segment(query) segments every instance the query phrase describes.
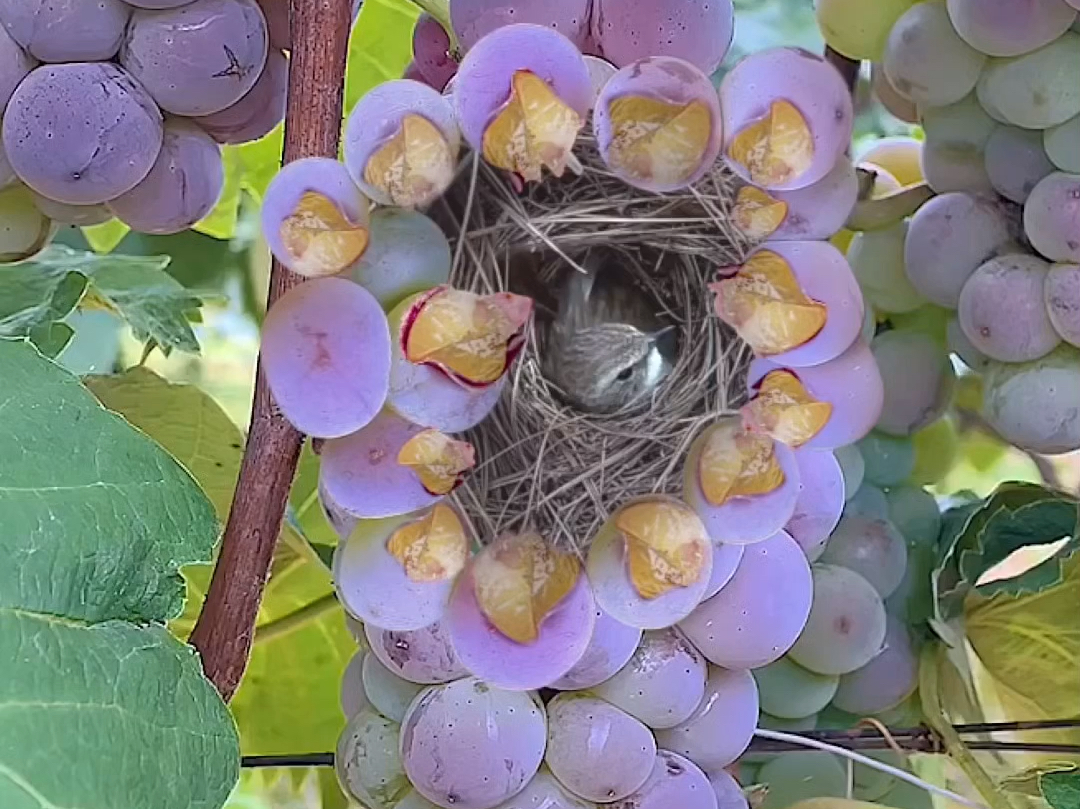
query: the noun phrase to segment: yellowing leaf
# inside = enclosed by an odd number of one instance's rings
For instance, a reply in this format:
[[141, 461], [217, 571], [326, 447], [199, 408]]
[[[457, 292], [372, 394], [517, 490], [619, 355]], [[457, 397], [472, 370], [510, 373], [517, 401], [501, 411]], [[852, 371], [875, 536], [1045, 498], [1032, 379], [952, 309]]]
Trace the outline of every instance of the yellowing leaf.
[[745, 236], [752, 240], [763, 240], [776, 231], [786, 218], [789, 206], [786, 202], [774, 198], [762, 189], [751, 185], [746, 185], [739, 189], [732, 212], [732, 217], [736, 225]]
[[511, 82], [512, 89], [509, 101], [484, 131], [482, 152], [485, 159], [495, 167], [516, 173], [528, 181], [540, 181], [543, 167], [548, 168], [556, 177], [561, 176], [572, 157], [571, 152], [583, 122], [580, 116], [557, 96], [545, 81], [530, 71], [520, 70], [513, 75]]
[[717, 315], [736, 330], [757, 354], [767, 356], [781, 353], [806, 343], [822, 330], [827, 318], [827, 308], [804, 294], [786, 260], [771, 250], [762, 249], [755, 252], [737, 271], [734, 276], [711, 284], [710, 289], [716, 293], [715, 308]]
[[625, 537], [631, 582], [640, 596], [647, 599], [653, 599], [678, 587], [686, 587], [698, 581], [704, 573], [708, 539], [706, 530], [700, 519], [688, 506], [670, 497], [647, 497], [622, 507], [615, 516], [615, 526]]
[[397, 529], [388, 540], [387, 551], [402, 564], [408, 577], [413, 581], [426, 582], [446, 581], [455, 577], [464, 567], [468, 559], [469, 545], [464, 525], [453, 508], [443, 503], [437, 503], [426, 515]]
[[449, 186], [453, 178], [457, 156], [442, 132], [427, 119], [415, 114], [405, 115], [399, 129], [391, 138], [371, 155], [364, 169], [364, 181], [383, 191], [394, 205], [411, 208], [427, 205], [439, 197]]
[[290, 269], [307, 277], [329, 276], [342, 272], [359, 258], [368, 247], [369, 233], [366, 223], [351, 222], [334, 202], [319, 193], [309, 191], [304, 193], [293, 212], [284, 218], [280, 226], [280, 235], [284, 246], [290, 256]]
[[504, 537], [483, 551], [474, 562], [472, 573], [476, 599], [483, 614], [503, 634], [520, 643], [531, 643], [538, 638], [541, 624], [547, 615], [562, 601], [575, 585], [581, 572], [578, 559], [553, 547], [536, 533]]
[[833, 408], [831, 403], [820, 401], [812, 397], [794, 374], [784, 369], [767, 373], [760, 386], [759, 392], [741, 411], [744, 427], [750, 431], [763, 433], [792, 447], [799, 447], [818, 434], [830, 418]]
[[426, 429], [411, 438], [402, 446], [397, 459], [398, 463], [410, 468], [416, 473], [425, 489], [433, 495], [447, 495], [462, 482], [464, 473], [475, 465], [475, 451], [471, 444], [454, 439], [435, 429]]
[[612, 138], [608, 153], [608, 162], [631, 178], [670, 186], [685, 183], [700, 167], [712, 137], [713, 124], [711, 111], [703, 101], [696, 100], [684, 105], [674, 104], [643, 96], [627, 95], [613, 100], [609, 105], [609, 117], [612, 129]]
[[796, 107], [786, 100], [773, 101], [767, 115], [743, 129], [735, 135], [728, 149], [729, 158], [746, 167], [754, 184], [771, 187], [786, 183], [798, 177], [810, 168], [814, 155], [814, 143], [807, 121]]
[[735, 421], [721, 423], [711, 428], [702, 450], [699, 463], [699, 479], [703, 494], [710, 503], [719, 507], [735, 497], [749, 497], [774, 491], [784, 483], [785, 476], [775, 456], [772, 437], [745, 432]]

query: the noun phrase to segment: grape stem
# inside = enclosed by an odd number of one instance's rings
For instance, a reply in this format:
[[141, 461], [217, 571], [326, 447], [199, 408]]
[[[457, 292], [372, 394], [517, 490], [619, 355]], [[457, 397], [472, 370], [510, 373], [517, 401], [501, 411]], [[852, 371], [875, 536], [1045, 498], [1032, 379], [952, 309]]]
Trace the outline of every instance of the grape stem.
[[861, 68], [861, 62], [847, 57], [834, 50], [830, 47], [826, 46], [825, 53], [825, 59], [838, 70], [853, 95], [857, 86]]
[[[281, 526], [303, 439], [285, 419], [274, 403], [260, 368], [256, 375], [251, 424], [240, 473], [212, 579], [201, 613], [189, 640], [201, 654], [204, 672], [227, 702], [234, 695], [249, 659], [258, 611]], [[294, 48], [291, 52], [283, 163], [309, 156], [337, 157], [341, 126], [345, 68], [352, 15], [350, 0], [291, 0], [290, 29]], [[274, 261], [270, 274], [268, 306], [302, 280]]]

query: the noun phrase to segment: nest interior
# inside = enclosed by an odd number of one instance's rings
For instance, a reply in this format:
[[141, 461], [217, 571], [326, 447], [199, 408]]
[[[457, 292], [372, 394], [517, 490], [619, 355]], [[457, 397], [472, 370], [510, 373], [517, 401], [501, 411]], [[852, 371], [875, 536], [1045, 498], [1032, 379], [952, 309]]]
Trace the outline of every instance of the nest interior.
[[745, 399], [745, 372], [751, 356], [748, 347], [713, 314], [710, 284], [719, 268], [740, 262], [748, 246], [728, 220], [734, 191], [732, 178], [720, 160], [700, 182], [678, 193], [660, 195], [638, 190], [613, 175], [604, 165], [590, 136], [582, 135], [574, 152], [583, 168], [515, 191], [508, 177], [469, 152], [453, 185], [429, 213], [445, 229], [453, 248], [452, 285], [484, 294], [509, 290], [514, 258], [524, 251], [543, 255], [541, 278], [552, 282], [560, 265], [576, 264], [587, 250], [599, 246], [623, 251], [638, 284], [649, 291], [677, 330], [679, 350], [672, 371], [650, 395], [613, 413], [593, 414], [571, 407], [541, 371], [543, 344], [534, 326], [493, 413], [465, 437], [477, 448], [478, 466], [455, 495], [483, 543], [510, 531], [536, 530], [559, 546], [581, 553], [604, 520], [627, 498], [648, 493], [680, 493], [683, 461], [692, 440], [704, 424], [739, 407]]

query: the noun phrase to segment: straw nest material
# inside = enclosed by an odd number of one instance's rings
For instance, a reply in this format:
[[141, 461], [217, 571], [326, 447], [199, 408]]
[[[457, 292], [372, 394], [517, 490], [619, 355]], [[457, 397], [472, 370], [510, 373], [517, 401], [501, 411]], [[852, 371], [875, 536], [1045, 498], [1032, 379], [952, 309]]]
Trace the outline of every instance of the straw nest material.
[[543, 251], [543, 277], [549, 279], [559, 263], [577, 262], [584, 251], [597, 244], [625, 251], [630, 269], [655, 296], [679, 331], [679, 354], [673, 371], [648, 399], [619, 412], [601, 415], [584, 413], [564, 404], [553, 385], [541, 374], [535, 328], [511, 373], [495, 412], [466, 436], [477, 449], [478, 465], [456, 496], [485, 543], [507, 532], [534, 529], [562, 547], [580, 552], [617, 505], [638, 494], [681, 492], [683, 462], [692, 439], [705, 424], [738, 408], [745, 399], [745, 372], [751, 352], [712, 311], [713, 294], [706, 288], [720, 268], [740, 262], [747, 246], [729, 220], [734, 180], [720, 161], [695, 187], [661, 196], [635, 189], [616, 177], [603, 165], [591, 136], [582, 136], [575, 151], [584, 171], [532, 184], [519, 194], [507, 178], [470, 153], [449, 192], [429, 212], [445, 229], [454, 251], [451, 284], [483, 294], [508, 290], [508, 255], [521, 250]]

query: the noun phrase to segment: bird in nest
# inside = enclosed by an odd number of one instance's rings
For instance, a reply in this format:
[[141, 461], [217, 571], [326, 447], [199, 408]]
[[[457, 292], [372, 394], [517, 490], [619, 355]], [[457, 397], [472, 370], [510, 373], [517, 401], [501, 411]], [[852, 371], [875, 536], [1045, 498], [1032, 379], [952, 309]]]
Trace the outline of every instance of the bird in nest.
[[664, 322], [657, 299], [638, 284], [626, 265], [630, 256], [620, 251], [603, 247], [591, 249], [575, 266], [563, 260], [552, 285], [543, 281], [539, 273], [540, 257], [534, 253], [517, 254], [509, 263], [510, 290], [531, 296], [535, 302], [539, 365], [546, 379], [560, 390], [568, 404], [587, 413], [612, 413], [651, 395], [672, 371], [678, 346], [675, 325]]

